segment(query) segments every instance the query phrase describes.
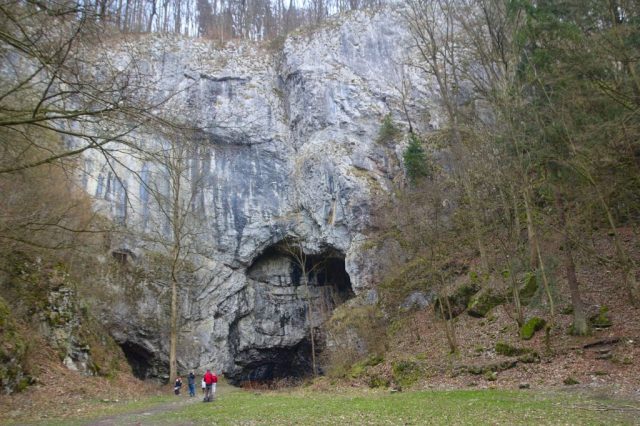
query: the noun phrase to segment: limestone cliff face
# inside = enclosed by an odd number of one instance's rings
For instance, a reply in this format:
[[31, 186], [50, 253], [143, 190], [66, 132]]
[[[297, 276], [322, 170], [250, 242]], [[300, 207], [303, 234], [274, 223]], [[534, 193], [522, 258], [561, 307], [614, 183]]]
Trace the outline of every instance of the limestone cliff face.
[[[181, 293], [182, 316], [179, 357], [182, 368], [214, 368], [237, 381], [263, 378], [305, 371], [309, 362], [309, 322], [317, 328], [337, 305], [354, 296], [363, 303], [376, 300], [369, 283], [376, 260], [365, 257], [361, 249], [369, 222], [372, 199], [389, 188], [391, 180], [401, 176], [401, 144], [393, 147], [375, 142], [384, 116], [390, 114], [398, 125], [408, 127], [402, 102], [414, 124], [434, 119], [432, 86], [406, 64], [410, 56], [410, 39], [397, 12], [385, 11], [377, 14], [357, 13], [327, 23], [322, 29], [290, 35], [282, 46], [268, 49], [239, 43], [216, 49], [210, 42], [156, 37], [118, 47], [123, 68], [127, 63], [126, 56], [136, 51], [145, 59], [137, 64], [163, 93], [176, 93], [166, 107], [177, 119], [205, 130], [184, 138], [197, 138], [200, 144], [190, 163], [190, 173], [201, 182], [193, 201], [200, 221], [197, 239], [202, 250], [192, 261], [200, 267], [190, 278], [195, 281]], [[115, 166], [120, 178], [98, 157], [86, 156], [85, 189], [96, 198], [96, 205], [132, 229], [148, 233], [166, 228], [144, 184], [159, 187], [166, 175], [151, 163], [123, 155], [123, 163], [129, 170]], [[105, 309], [104, 316], [122, 346], [152, 375], [160, 374], [156, 366], [167, 350], [165, 310], [158, 306], [158, 293], [147, 288], [140, 298]], [[307, 255], [309, 285], [305, 287], [300, 264], [291, 261], [282, 242], [288, 234], [301, 241]], [[144, 260], [149, 245], [131, 238], [114, 248]], [[162, 136], [139, 135], [147, 143], [162, 143]]]

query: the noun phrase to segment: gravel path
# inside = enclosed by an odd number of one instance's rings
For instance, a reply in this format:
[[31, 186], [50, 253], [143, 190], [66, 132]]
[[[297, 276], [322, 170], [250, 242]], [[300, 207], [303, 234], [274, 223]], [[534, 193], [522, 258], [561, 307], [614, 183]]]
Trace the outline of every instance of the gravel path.
[[[151, 425], [155, 423], [150, 422], [149, 417], [158, 414], [176, 410], [191, 404], [198, 403], [202, 403], [202, 398], [199, 396], [191, 398], [187, 397], [180, 398], [173, 402], [167, 403], [163, 403], [130, 412], [113, 415], [85, 423], [85, 426], [98, 426], [143, 425]], [[180, 423], [183, 425], [190, 425], [193, 423]]]

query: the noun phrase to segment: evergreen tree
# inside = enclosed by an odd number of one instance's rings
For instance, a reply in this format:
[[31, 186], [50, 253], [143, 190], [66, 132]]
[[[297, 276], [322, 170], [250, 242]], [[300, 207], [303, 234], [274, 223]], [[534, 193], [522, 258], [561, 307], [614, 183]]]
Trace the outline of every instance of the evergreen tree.
[[414, 184], [419, 180], [423, 178], [430, 178], [430, 171], [428, 166], [426, 154], [422, 146], [422, 142], [416, 134], [411, 133], [409, 139], [409, 144], [403, 154], [407, 177], [412, 184]]

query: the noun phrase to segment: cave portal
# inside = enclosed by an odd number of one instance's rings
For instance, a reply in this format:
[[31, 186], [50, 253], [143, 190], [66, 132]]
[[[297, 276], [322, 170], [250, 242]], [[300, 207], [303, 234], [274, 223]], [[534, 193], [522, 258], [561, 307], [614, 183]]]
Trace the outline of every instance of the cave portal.
[[143, 347], [133, 342], [125, 341], [120, 346], [132, 370], [134, 376], [140, 379], [145, 379], [156, 376], [154, 369], [153, 362], [154, 355]]
[[[235, 366], [227, 375], [231, 382], [237, 384], [247, 381], [262, 382], [291, 377], [303, 377], [312, 373], [312, 345], [317, 360], [324, 345], [324, 325], [331, 316], [335, 308], [355, 296], [346, 270], [344, 255], [336, 250], [329, 249], [317, 254], [308, 255], [292, 251], [290, 246], [281, 243], [269, 248], [253, 262], [247, 273], [252, 289], [254, 309], [249, 316], [241, 318], [230, 326], [229, 342]], [[322, 366], [315, 365], [320, 371]]]

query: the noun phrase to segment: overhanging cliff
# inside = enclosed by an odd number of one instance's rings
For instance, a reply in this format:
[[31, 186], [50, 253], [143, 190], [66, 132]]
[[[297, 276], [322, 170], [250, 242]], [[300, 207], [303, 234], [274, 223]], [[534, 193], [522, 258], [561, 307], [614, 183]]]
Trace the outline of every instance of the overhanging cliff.
[[[310, 326], [319, 329], [334, 307], [355, 295], [360, 301], [376, 301], [369, 281], [376, 262], [363, 254], [362, 247], [370, 221], [371, 199], [389, 189], [393, 180], [402, 176], [400, 143], [393, 146], [376, 141], [382, 121], [388, 114], [401, 127], [408, 128], [407, 122], [438, 124], [432, 89], [408, 63], [411, 55], [409, 38], [398, 13], [388, 10], [375, 14], [359, 12], [329, 21], [322, 29], [290, 35], [280, 49], [270, 50], [239, 42], [220, 49], [205, 41], [151, 36], [113, 49], [125, 67], [127, 55], [137, 55], [138, 65], [157, 84], [160, 93], [175, 93], [166, 108], [178, 119], [200, 130], [184, 136], [185, 144], [191, 138], [199, 142], [190, 154], [189, 175], [200, 183], [192, 197], [200, 228], [195, 242], [201, 248], [191, 261], [197, 265], [180, 294], [181, 322], [178, 355], [181, 368], [212, 368], [225, 371], [234, 381], [268, 378], [309, 371]], [[96, 198], [96, 207], [140, 234], [168, 231], [148, 190], [167, 180], [167, 172], [151, 162], [131, 156], [122, 158], [123, 167], [108, 165], [97, 155], [86, 155], [84, 189]], [[155, 368], [167, 352], [166, 309], [159, 303], [163, 280], [148, 279], [137, 283], [144, 288], [138, 297], [104, 310], [102, 316], [144, 375], [163, 375]], [[312, 262], [324, 263], [322, 274], [309, 275], [313, 295], [300, 291], [300, 274], [287, 257], [273, 248], [293, 236]], [[135, 253], [138, 264], [145, 264], [145, 254], [158, 249], [143, 238], [129, 237], [114, 241], [112, 249]], [[147, 145], [164, 144], [162, 135], [139, 135]], [[143, 353], [154, 353], [153, 361], [142, 359]]]

